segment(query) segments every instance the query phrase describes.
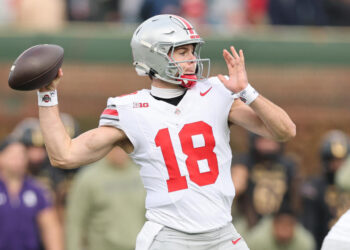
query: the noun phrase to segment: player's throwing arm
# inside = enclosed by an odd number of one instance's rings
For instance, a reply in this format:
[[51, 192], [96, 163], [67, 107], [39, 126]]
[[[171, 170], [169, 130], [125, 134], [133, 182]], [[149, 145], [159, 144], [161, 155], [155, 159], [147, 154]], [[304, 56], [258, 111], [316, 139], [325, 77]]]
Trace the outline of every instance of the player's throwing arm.
[[57, 88], [63, 73], [61, 67], [63, 60], [64, 51], [60, 46], [54, 45], [45, 44], [34, 46], [23, 52], [16, 60], [11, 68], [9, 79], [9, 86], [14, 89], [22, 91], [37, 90], [38, 97], [39, 113], [40, 123], [45, 141], [46, 148], [48, 152], [52, 165], [59, 166], [63, 168], [71, 168], [76, 167], [98, 160], [108, 153], [115, 144], [127, 141], [124, 133], [118, 129], [106, 127], [97, 128], [89, 131], [72, 140], [67, 133], [59, 115], [57, 92]]

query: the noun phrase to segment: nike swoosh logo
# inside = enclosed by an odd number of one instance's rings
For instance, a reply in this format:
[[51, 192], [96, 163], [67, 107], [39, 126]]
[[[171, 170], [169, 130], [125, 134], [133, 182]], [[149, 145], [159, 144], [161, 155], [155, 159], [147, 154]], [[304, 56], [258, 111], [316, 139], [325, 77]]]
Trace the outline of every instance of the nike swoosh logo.
[[201, 91], [200, 94], [202, 96], [204, 96], [213, 88], [211, 87], [206, 91], [202, 93]]
[[235, 246], [237, 244], [240, 239], [241, 241], [241, 238], [239, 238], [235, 240], [232, 240], [232, 242]]

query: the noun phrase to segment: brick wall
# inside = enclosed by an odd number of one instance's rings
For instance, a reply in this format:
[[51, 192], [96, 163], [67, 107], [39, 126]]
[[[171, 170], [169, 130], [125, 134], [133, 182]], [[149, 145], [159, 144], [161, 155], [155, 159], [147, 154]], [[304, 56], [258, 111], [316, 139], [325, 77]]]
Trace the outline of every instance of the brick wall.
[[[290, 115], [297, 125], [297, 137], [288, 143], [286, 148], [288, 152], [296, 156], [300, 159], [303, 173], [308, 174], [317, 173], [319, 169], [318, 156], [319, 143], [323, 134], [330, 129], [341, 129], [350, 134], [350, 71], [345, 67], [304, 67], [300, 66], [291, 68], [285, 67], [267, 67], [248, 65], [248, 74], [250, 83], [265, 96], [285, 109]], [[83, 131], [97, 126], [100, 113], [104, 108], [108, 97], [132, 92], [141, 88], [148, 88], [150, 79], [138, 77], [131, 66], [115, 65], [72, 64], [64, 63], [64, 76], [59, 89], [60, 110], [71, 114], [78, 119]], [[34, 91], [28, 92], [19, 92], [11, 90], [7, 85], [7, 81], [10, 64], [0, 64], [0, 137], [3, 138], [22, 118], [37, 115], [36, 95]], [[240, 128], [232, 127], [232, 147], [234, 151], [243, 151], [247, 148], [246, 132]], [[212, 73], [226, 72], [226, 68], [213, 68]]]

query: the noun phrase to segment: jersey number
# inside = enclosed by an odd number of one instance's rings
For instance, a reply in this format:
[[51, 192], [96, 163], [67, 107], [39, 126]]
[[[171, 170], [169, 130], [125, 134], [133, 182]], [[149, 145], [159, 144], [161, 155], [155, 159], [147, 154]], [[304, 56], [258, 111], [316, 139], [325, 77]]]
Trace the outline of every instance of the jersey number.
[[[183, 153], [187, 155], [186, 164], [189, 174], [190, 180], [199, 185], [199, 186], [203, 186], [215, 183], [218, 176], [218, 163], [216, 155], [214, 152], [215, 142], [211, 126], [202, 121], [187, 124], [179, 131], [179, 137]], [[181, 176], [168, 128], [159, 130], [155, 138], [156, 146], [160, 147], [162, 152], [163, 156], [169, 175], [169, 179], [167, 180], [168, 192], [172, 192], [188, 188], [186, 178], [185, 176]], [[194, 147], [192, 137], [195, 135], [202, 135], [204, 139], [205, 145], [201, 147]], [[199, 169], [198, 160], [207, 160], [210, 171], [201, 173]]]

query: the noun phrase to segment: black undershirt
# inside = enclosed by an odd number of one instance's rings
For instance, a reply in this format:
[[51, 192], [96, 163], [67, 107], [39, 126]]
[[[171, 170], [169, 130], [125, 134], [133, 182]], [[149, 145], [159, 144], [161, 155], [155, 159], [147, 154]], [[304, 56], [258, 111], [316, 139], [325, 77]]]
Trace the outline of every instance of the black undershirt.
[[151, 94], [152, 97], [158, 100], [163, 101], [172, 105], [177, 106], [178, 104], [182, 99], [186, 93], [186, 90], [183, 94], [177, 97], [171, 98], [162, 98], [154, 96]]

